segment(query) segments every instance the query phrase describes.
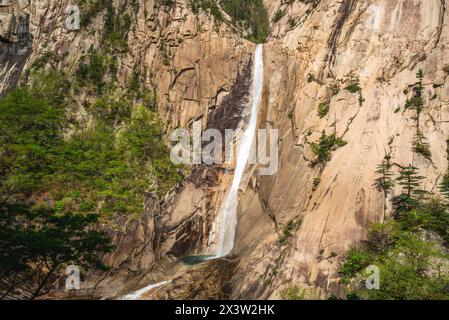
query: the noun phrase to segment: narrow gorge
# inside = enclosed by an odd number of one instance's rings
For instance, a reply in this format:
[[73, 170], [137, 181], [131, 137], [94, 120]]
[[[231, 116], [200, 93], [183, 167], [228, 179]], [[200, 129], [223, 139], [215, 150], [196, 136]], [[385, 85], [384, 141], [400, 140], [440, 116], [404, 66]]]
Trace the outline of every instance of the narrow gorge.
[[[247, 299], [448, 299], [449, 275], [449, 32], [447, 3], [443, 0], [175, 0], [0, 0], [0, 298], [4, 299], [112, 299], [116, 300]], [[67, 289], [67, 267], [82, 274], [79, 286]], [[369, 289], [367, 269], [380, 271], [380, 289]], [[233, 144], [229, 161], [222, 161], [228, 154], [227, 143]]]

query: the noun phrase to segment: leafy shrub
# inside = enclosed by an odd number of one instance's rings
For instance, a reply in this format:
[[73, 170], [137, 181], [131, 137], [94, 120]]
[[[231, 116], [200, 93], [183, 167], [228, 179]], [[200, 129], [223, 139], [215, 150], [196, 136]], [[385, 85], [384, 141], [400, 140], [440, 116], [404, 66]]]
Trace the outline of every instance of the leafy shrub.
[[335, 133], [328, 135], [323, 131], [322, 135], [318, 142], [311, 144], [312, 151], [316, 157], [316, 162], [320, 164], [324, 164], [329, 161], [331, 156], [331, 152], [347, 144], [342, 138], [336, 137]]
[[339, 271], [340, 275], [342, 276], [341, 281], [343, 283], [349, 283], [350, 279], [360, 272], [369, 265], [370, 258], [369, 254], [360, 250], [355, 249], [351, 249], [348, 253], [345, 261]]
[[320, 118], [324, 118], [328, 113], [330, 108], [330, 106], [328, 102], [323, 102], [318, 105], [318, 114]]
[[310, 83], [314, 81], [316, 81], [316, 76], [315, 78], [314, 72], [313, 74], [312, 72], [308, 74], [307, 78], [307, 82]]
[[285, 226], [282, 231], [282, 234], [280, 239], [280, 243], [282, 244], [286, 244], [291, 237], [292, 235], [292, 231], [298, 229], [302, 222], [302, 220], [294, 221], [296, 220], [290, 220]]
[[430, 150], [430, 146], [426, 139], [422, 134], [419, 134], [415, 136], [413, 143], [413, 148], [414, 152], [418, 153], [424, 156], [426, 159], [431, 160], [432, 155]]
[[360, 83], [357, 82], [353, 83], [346, 87], [345, 89], [351, 93], [357, 93], [361, 91], [362, 89], [359, 84]]

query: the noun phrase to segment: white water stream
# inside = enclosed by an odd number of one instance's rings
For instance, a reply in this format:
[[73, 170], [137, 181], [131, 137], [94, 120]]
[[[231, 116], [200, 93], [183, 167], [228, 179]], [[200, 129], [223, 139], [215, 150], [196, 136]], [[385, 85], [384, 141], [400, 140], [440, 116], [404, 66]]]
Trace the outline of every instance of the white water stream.
[[222, 210], [219, 215], [219, 228], [220, 232], [217, 247], [217, 251], [214, 258], [226, 256], [233, 249], [236, 233], [237, 221], [238, 193], [240, 185], [251, 151], [256, 149], [252, 147], [255, 142], [258, 114], [258, 110], [261, 98], [263, 83], [263, 44], [258, 44], [255, 49], [254, 58], [252, 93], [252, 102], [250, 118], [245, 131], [238, 147], [235, 171], [231, 187], [226, 197]]
[[[255, 142], [258, 114], [258, 110], [261, 98], [263, 83], [263, 44], [258, 44], [255, 49], [254, 58], [252, 93], [252, 98], [251, 115], [245, 131], [238, 147], [236, 165], [233, 179], [231, 187], [227, 195], [218, 219], [219, 219], [220, 232], [217, 247], [217, 251], [215, 255], [205, 260], [213, 259], [225, 256], [233, 249], [235, 239], [237, 223], [238, 193], [240, 185], [251, 151], [256, 149], [251, 148]], [[153, 284], [121, 297], [120, 300], [139, 300], [146, 293], [151, 290], [168, 284], [171, 280]]]
[[137, 300], [141, 299], [142, 295], [155, 288], [157, 288], [169, 283], [171, 281], [165, 281], [158, 283], [149, 285], [143, 288], [123, 296], [118, 299], [121, 300]]

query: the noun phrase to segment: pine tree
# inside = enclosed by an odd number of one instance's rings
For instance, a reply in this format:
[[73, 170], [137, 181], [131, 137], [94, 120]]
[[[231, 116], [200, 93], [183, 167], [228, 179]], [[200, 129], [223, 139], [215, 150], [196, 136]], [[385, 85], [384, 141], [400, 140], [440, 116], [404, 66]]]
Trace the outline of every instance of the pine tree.
[[377, 178], [375, 184], [378, 189], [383, 191], [386, 197], [392, 187], [393, 187], [394, 183], [392, 177], [393, 173], [391, 172], [391, 168], [392, 166], [390, 161], [391, 159], [391, 155], [387, 154], [382, 161], [377, 167], [376, 174], [377, 172], [380, 176], [381, 177]]
[[409, 166], [405, 167], [401, 170], [398, 178], [396, 179], [403, 189], [401, 194], [393, 197], [392, 201], [394, 209], [394, 214], [396, 219], [399, 219], [406, 215], [413, 210], [418, 209], [422, 203], [423, 197], [426, 192], [420, 188], [420, 183], [424, 177], [419, 176], [417, 168], [410, 164]]
[[401, 170], [398, 178], [396, 179], [403, 188], [403, 195], [407, 195], [409, 197], [413, 197], [420, 198], [426, 192], [420, 188], [420, 183], [424, 177], [419, 175], [418, 168], [410, 164], [409, 166], [405, 167]]

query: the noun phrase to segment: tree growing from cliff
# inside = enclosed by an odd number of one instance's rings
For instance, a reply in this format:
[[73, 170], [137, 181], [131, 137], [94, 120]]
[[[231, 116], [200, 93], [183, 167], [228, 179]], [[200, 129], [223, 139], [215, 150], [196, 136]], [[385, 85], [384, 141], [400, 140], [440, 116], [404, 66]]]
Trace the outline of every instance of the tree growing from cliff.
[[378, 189], [384, 192], [385, 196], [386, 197], [391, 189], [394, 185], [394, 182], [392, 178], [393, 174], [391, 170], [392, 166], [391, 161], [391, 155], [388, 153], [377, 167], [376, 173], [380, 176], [376, 179], [375, 184]]
[[382, 191], [384, 195], [384, 217], [385, 219], [386, 207], [386, 199], [391, 189], [394, 185], [394, 182], [392, 178], [393, 174], [391, 170], [392, 165], [390, 159], [391, 161], [391, 153], [387, 153], [381, 163], [378, 166], [376, 172], [379, 176], [375, 181], [375, 185], [379, 191]]
[[419, 175], [418, 168], [411, 164], [401, 169], [399, 176], [397, 179], [398, 183], [403, 187], [403, 190], [408, 197], [413, 197], [418, 198], [426, 192], [420, 188], [421, 182], [424, 177]]
[[420, 202], [422, 198], [426, 192], [420, 188], [421, 182], [424, 177], [418, 174], [418, 169], [414, 166], [410, 164], [410, 165], [401, 169], [399, 176], [396, 180], [403, 189], [401, 194], [397, 196], [393, 197], [392, 201], [395, 212], [396, 217], [399, 217], [403, 214], [419, 207]]

